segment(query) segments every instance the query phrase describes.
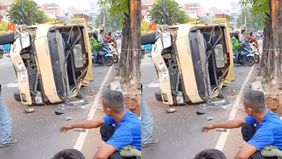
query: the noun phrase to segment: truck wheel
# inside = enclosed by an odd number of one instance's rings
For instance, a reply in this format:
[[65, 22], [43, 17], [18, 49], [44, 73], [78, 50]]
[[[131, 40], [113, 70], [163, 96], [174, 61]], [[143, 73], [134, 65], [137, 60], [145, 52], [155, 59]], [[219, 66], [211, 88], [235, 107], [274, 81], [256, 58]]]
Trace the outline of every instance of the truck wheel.
[[141, 37], [141, 45], [152, 44], [154, 44], [156, 41], [156, 32], [154, 32], [152, 33], [146, 34], [142, 36]]
[[14, 94], [14, 99], [17, 101], [21, 101], [20, 94], [16, 92]]
[[162, 97], [160, 92], [156, 92], [155, 95], [156, 100], [158, 101], [162, 101]]

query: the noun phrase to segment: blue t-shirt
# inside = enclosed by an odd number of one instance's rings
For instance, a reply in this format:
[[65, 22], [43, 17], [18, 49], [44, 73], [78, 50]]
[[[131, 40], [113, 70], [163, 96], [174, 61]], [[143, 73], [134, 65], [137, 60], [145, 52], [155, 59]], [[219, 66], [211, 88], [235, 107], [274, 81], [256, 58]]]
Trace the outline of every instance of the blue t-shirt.
[[115, 126], [115, 131], [113, 135], [106, 143], [113, 146], [114, 147], [119, 151], [122, 148], [126, 146], [130, 145], [138, 149], [139, 150], [141, 150], [141, 123], [140, 121], [135, 114], [129, 111], [127, 111], [120, 122], [121, 123], [117, 123], [113, 118], [109, 116], [105, 116], [103, 119], [106, 124], [113, 125]]
[[257, 130], [256, 131], [254, 135], [248, 142], [248, 144], [253, 145], [258, 150], [260, 150], [267, 146], [271, 145], [276, 147], [281, 150], [282, 150], [282, 121], [276, 114], [269, 110], [268, 111], [261, 123], [260, 123], [254, 118], [250, 116], [246, 116], [245, 119], [246, 123], [250, 124], [255, 125]]

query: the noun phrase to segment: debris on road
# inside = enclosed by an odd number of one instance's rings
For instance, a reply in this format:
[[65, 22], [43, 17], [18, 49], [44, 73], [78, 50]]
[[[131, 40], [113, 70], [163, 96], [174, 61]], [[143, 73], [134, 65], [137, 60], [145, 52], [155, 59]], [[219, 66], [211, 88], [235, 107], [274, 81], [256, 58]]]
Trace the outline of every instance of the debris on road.
[[29, 108], [24, 110], [26, 114], [27, 113], [31, 113], [35, 112], [34, 108]]
[[197, 111], [196, 112], [197, 115], [202, 115], [207, 114], [205, 112]]
[[75, 100], [77, 101], [73, 100], [75, 101], [71, 101], [67, 104], [70, 106], [75, 106], [88, 104], [88, 102], [84, 99], [80, 99], [82, 100]]
[[90, 90], [87, 92], [87, 96], [94, 96], [94, 90]]
[[55, 110], [55, 115], [60, 115], [64, 114], [64, 112], [56, 111]]
[[217, 132], [227, 132], [227, 129], [216, 129]]
[[71, 116], [66, 116], [65, 119], [67, 121], [69, 121], [73, 119]]
[[81, 128], [80, 129], [76, 129], [73, 131], [80, 132], [86, 132], [86, 130]]
[[251, 84], [251, 88], [252, 90], [256, 90], [259, 91], [264, 92], [263, 85], [262, 87], [262, 82], [260, 82], [264, 79], [263, 78], [259, 76], [260, 77], [257, 77], [255, 81]]
[[214, 117], [210, 116], [206, 116], [206, 120], [209, 121], [214, 120]]
[[122, 90], [120, 82], [117, 80], [114, 81], [110, 83], [110, 88], [111, 90], [120, 91], [122, 92]]
[[168, 108], [170, 109], [166, 109], [166, 113], [172, 113], [176, 112], [176, 109], [174, 108]]

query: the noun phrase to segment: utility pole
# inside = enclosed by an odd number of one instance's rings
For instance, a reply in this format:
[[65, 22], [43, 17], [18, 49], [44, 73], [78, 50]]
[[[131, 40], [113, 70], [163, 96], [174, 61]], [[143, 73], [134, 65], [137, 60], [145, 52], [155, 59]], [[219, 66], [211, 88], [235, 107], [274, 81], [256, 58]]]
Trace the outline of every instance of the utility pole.
[[162, 19], [164, 24], [167, 24], [166, 16], [165, 9], [165, 0], [162, 0], [162, 9], [163, 15], [163, 19]]

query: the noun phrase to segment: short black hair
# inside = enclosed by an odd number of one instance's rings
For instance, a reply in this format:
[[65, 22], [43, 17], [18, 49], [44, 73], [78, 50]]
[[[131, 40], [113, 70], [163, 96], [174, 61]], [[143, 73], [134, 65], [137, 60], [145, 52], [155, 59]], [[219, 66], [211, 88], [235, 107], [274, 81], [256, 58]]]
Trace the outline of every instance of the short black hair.
[[116, 113], [122, 113], [120, 112], [124, 111], [124, 100], [122, 92], [113, 90], [108, 90], [104, 92], [103, 96], [103, 100], [106, 104], [105, 106], [109, 107], [110, 108]]
[[246, 92], [244, 96], [244, 99], [247, 105], [245, 106], [248, 107], [249, 107], [255, 110], [256, 112], [261, 113], [265, 112], [266, 108], [265, 103], [264, 93], [260, 91], [252, 90], [250, 90]]
[[242, 34], [247, 30], [242, 29], [244, 30], [241, 30], [241, 34]]
[[100, 35], [103, 31], [104, 32], [103, 28], [101, 31], [100, 29]]
[[197, 154], [194, 158], [195, 159], [226, 159], [225, 155], [223, 154], [224, 153], [216, 149], [206, 149], [208, 150], [204, 150]]
[[84, 155], [79, 151], [75, 149], [67, 149], [63, 150], [57, 153], [52, 159], [85, 159]]

